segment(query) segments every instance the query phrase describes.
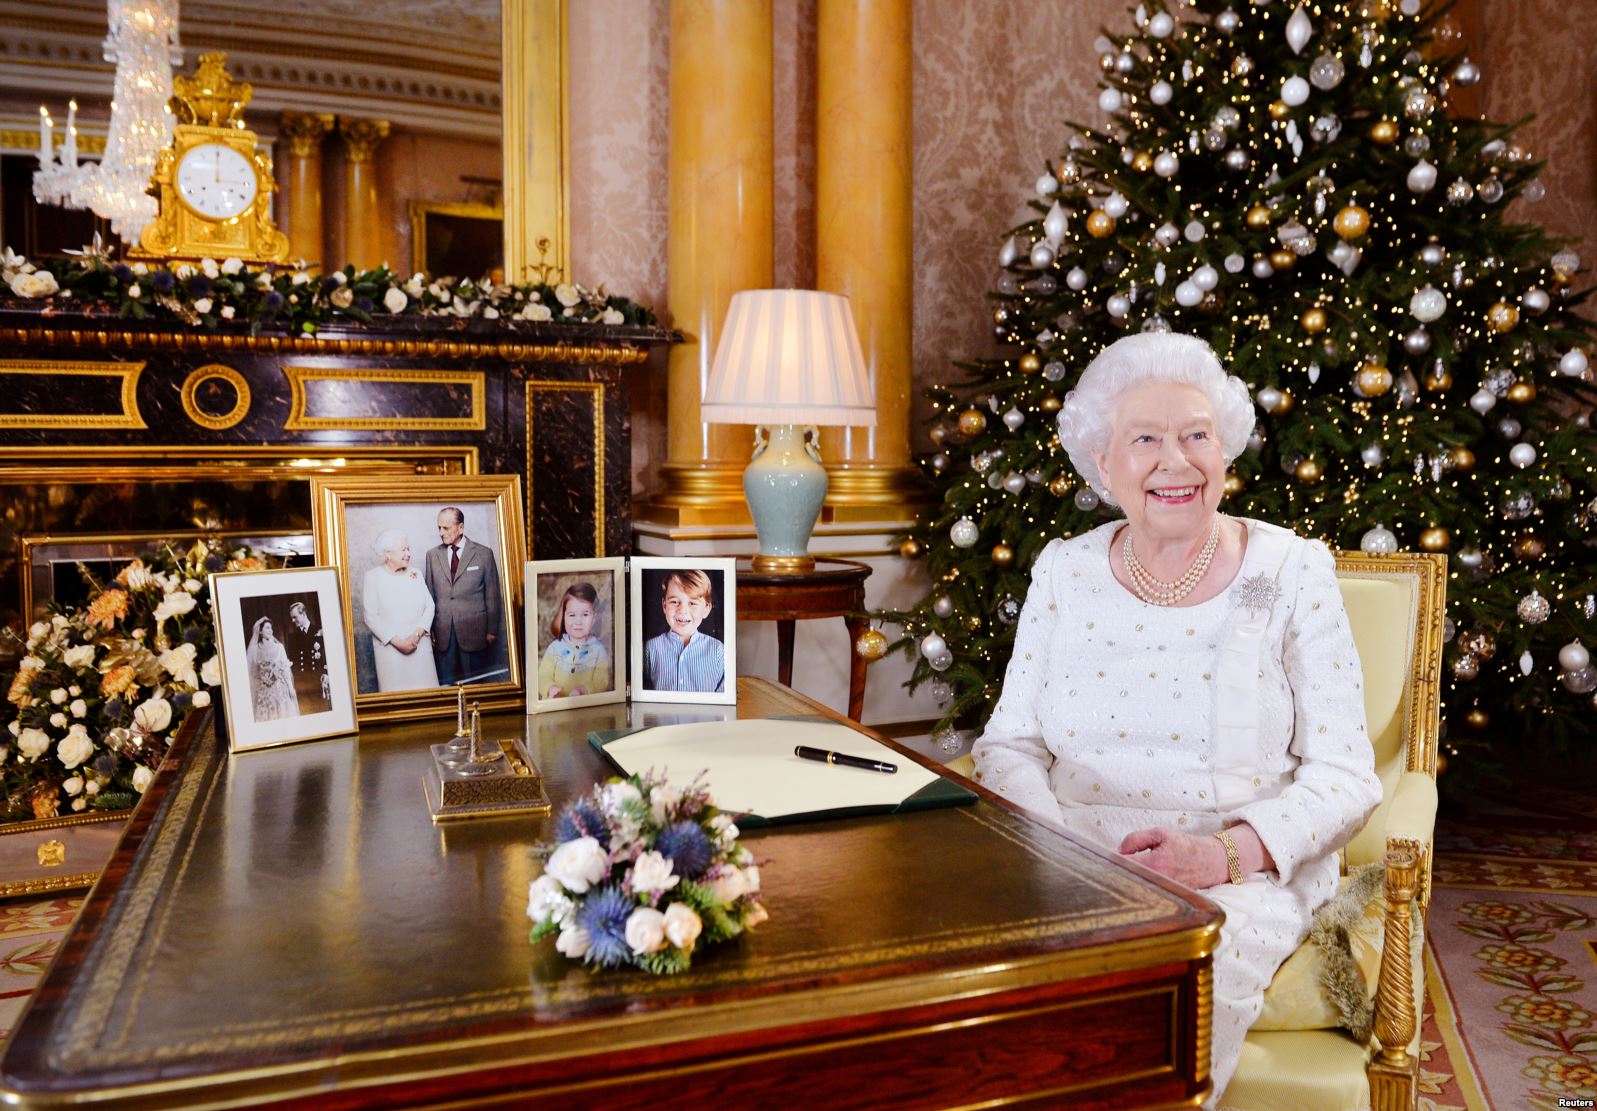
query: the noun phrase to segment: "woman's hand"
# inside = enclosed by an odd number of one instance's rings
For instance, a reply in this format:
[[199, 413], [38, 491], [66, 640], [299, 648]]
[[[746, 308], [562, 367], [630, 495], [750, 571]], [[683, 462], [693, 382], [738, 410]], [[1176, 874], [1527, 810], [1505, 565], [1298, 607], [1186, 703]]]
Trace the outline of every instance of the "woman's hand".
[[1132, 832], [1120, 844], [1119, 853], [1192, 889], [1206, 888], [1228, 881], [1228, 869], [1224, 846], [1214, 836], [1198, 836], [1162, 827]]

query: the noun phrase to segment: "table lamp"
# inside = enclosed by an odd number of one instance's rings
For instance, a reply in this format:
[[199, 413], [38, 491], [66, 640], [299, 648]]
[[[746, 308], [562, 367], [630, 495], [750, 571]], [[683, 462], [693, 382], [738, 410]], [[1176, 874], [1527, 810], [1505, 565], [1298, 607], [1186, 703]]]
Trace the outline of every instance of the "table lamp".
[[830, 481], [820, 461], [817, 426], [874, 426], [877, 422], [871, 387], [848, 298], [837, 294], [805, 290], [749, 290], [734, 294], [722, 329], [701, 409], [701, 419], [713, 423], [755, 423], [755, 453], [743, 476], [745, 494], [759, 538], [759, 553], [753, 558], [754, 570], [766, 572], [806, 572], [816, 565], [806, 548]]

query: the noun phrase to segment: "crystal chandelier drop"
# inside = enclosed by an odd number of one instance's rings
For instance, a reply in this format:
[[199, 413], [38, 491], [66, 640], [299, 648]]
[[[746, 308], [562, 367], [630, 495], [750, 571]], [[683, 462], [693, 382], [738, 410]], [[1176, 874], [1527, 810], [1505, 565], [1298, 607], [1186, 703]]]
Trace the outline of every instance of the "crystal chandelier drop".
[[104, 156], [100, 162], [78, 164], [74, 100], [61, 152], [53, 150], [53, 122], [41, 107], [40, 168], [34, 177], [34, 195], [40, 202], [89, 209], [110, 221], [113, 232], [127, 245], [135, 245], [142, 230], [157, 214], [156, 199], [146, 193], [159, 155], [171, 142], [174, 122], [170, 109], [173, 67], [182, 62], [178, 39], [179, 0], [108, 0], [109, 31], [104, 46], [104, 58], [116, 66], [109, 130]]

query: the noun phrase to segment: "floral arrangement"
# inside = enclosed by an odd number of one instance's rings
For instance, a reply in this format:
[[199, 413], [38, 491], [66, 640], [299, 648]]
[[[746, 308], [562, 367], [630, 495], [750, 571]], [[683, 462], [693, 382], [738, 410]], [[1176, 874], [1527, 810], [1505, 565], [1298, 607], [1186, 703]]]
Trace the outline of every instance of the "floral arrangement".
[[539, 282], [516, 285], [419, 273], [406, 278], [384, 266], [358, 272], [353, 266], [325, 273], [314, 273], [303, 260], [292, 265], [255, 267], [233, 258], [166, 265], [118, 262], [97, 242], [63, 259], [32, 262], [6, 249], [0, 256], [0, 305], [11, 299], [110, 306], [119, 317], [173, 321], [214, 330], [224, 323], [247, 323], [252, 329], [285, 328], [294, 333], [314, 334], [320, 327], [346, 320], [367, 323], [386, 318], [411, 317], [620, 325], [656, 323], [652, 311], [627, 299], [575, 284]]
[[750, 852], [737, 844], [738, 830], [731, 817], [717, 810], [699, 780], [681, 791], [652, 774], [612, 780], [568, 805], [557, 820], [554, 841], [538, 850], [545, 859], [544, 873], [531, 883], [528, 911], [534, 943], [553, 935], [559, 953], [601, 967], [635, 966], [659, 975], [686, 971], [696, 948], [732, 938], [767, 919], [760, 901], [760, 872]]
[[0, 819], [48, 818], [63, 812], [131, 807], [148, 785], [188, 712], [209, 705], [222, 677], [215, 649], [207, 575], [213, 571], [264, 570], [265, 562], [248, 548], [228, 551], [202, 541], [181, 552], [168, 547], [133, 560], [110, 584], [96, 586], [86, 607], [62, 610], [29, 628], [24, 657], [6, 696], [17, 712], [0, 747]]

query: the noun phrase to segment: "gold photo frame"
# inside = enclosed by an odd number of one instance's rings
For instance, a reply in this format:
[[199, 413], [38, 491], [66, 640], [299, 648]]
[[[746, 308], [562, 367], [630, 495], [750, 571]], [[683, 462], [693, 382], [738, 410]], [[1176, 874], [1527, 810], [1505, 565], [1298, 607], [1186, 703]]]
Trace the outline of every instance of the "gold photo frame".
[[474, 280], [486, 276], [501, 284], [505, 279], [504, 254], [504, 211], [502, 207], [487, 204], [466, 202], [430, 202], [412, 200], [408, 205], [411, 234], [413, 272], [453, 275]]
[[[338, 567], [349, 604], [348, 649], [356, 677], [356, 706], [361, 723], [445, 716], [455, 711], [455, 684], [466, 684], [468, 699], [489, 710], [523, 704], [522, 666], [516, 618], [521, 606], [524, 551], [521, 483], [518, 475], [315, 478], [311, 484], [313, 523], [318, 560]], [[452, 553], [444, 543], [444, 524], [457, 546]]]

